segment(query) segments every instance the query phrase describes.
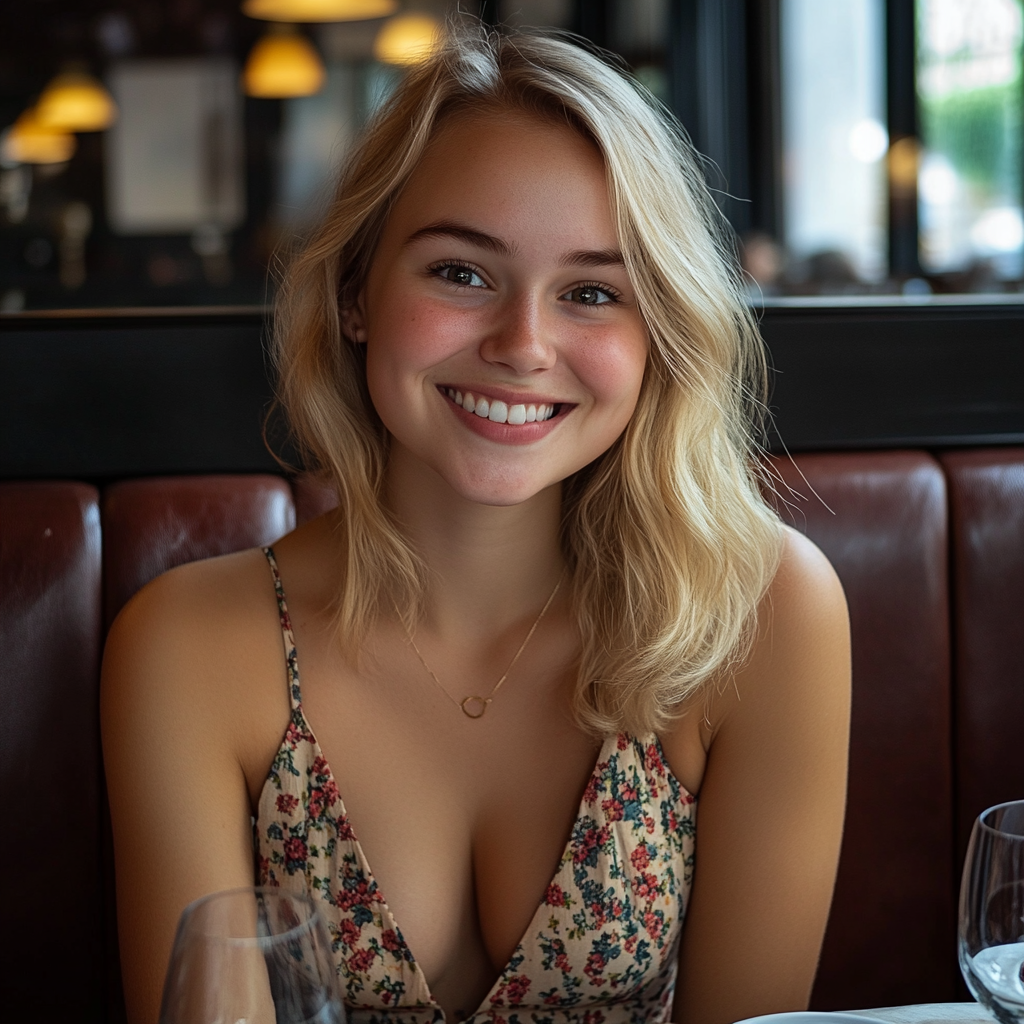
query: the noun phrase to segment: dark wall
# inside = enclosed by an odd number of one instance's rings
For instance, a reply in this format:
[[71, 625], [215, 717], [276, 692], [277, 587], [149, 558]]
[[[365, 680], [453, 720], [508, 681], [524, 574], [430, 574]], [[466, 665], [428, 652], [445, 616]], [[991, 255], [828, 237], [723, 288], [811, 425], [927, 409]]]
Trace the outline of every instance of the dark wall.
[[[264, 348], [266, 321], [262, 310], [60, 315], [25, 314], [0, 318], [0, 478], [76, 477], [95, 480], [163, 473], [272, 471], [277, 465], [263, 444], [262, 431], [272, 394]], [[846, 448], [943, 447], [1024, 442], [1024, 303], [986, 304], [947, 303], [829, 306], [789, 301], [763, 309], [761, 325], [774, 368], [771, 407], [775, 427], [769, 446], [799, 451]]]

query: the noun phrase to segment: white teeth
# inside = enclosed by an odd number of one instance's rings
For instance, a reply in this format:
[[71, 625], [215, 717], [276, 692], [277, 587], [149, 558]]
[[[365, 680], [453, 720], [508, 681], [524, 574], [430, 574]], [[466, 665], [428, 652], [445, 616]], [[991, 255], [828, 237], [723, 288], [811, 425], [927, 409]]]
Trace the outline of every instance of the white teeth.
[[478, 398], [468, 391], [464, 393], [454, 388], [446, 387], [444, 391], [450, 399], [468, 412], [496, 423], [507, 423], [513, 425], [545, 421], [554, 415], [555, 408], [553, 404], [531, 404], [519, 403], [509, 406], [506, 402], [496, 399]]

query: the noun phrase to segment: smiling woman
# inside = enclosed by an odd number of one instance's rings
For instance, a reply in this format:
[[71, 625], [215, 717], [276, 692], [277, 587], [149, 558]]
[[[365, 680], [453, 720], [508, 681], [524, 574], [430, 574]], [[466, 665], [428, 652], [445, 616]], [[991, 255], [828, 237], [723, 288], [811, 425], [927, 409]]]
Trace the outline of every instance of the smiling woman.
[[[128, 1010], [135, 1021], [153, 1020], [176, 916], [191, 898], [253, 881], [250, 818], [255, 822], [256, 881], [313, 894], [326, 917], [353, 1021], [595, 1024], [676, 1019], [710, 1024], [806, 1005], [833, 884], [843, 812], [849, 671], [845, 604], [835, 576], [816, 548], [783, 529], [760, 495], [752, 433], [763, 382], [763, 357], [715, 211], [679, 130], [642, 90], [570, 39], [472, 29], [454, 29], [437, 55], [410, 73], [352, 153], [325, 222], [287, 272], [275, 329], [281, 400], [306, 458], [337, 491], [339, 507], [265, 549], [174, 570], [141, 592], [113, 627], [105, 661], [104, 736], [118, 863], [119, 910]], [[696, 796], [701, 800], [699, 861], [695, 861]]]

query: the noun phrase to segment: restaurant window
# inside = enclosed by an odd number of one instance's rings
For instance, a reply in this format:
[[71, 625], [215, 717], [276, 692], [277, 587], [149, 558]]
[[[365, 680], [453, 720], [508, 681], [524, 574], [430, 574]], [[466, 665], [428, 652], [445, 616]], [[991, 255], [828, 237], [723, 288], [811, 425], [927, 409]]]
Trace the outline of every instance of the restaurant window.
[[921, 123], [921, 156], [919, 182], [920, 252], [922, 267], [933, 274], [962, 274], [965, 286], [1020, 280], [1024, 268], [1022, 206], [1022, 59], [1022, 10], [1019, 0], [919, 0], [917, 12], [917, 86]]
[[826, 3], [815, 0], [783, 0], [781, 7], [782, 176], [783, 238], [791, 264], [787, 275], [790, 285], [841, 292], [885, 280], [887, 272], [887, 187], [885, 158], [888, 148], [885, 106], [885, 13], [883, 0], [848, 0]]
[[[4, 5], [0, 30], [0, 311], [113, 306], [263, 306], [273, 299], [276, 269], [320, 217], [355, 133], [404, 72], [380, 47], [383, 32], [401, 18], [438, 25], [456, 8], [493, 24], [549, 26], [578, 33], [614, 53], [627, 71], [676, 112], [702, 154], [711, 192], [736, 232], [753, 299], [777, 296], [1020, 292], [1024, 275], [1022, 207], [1022, 0], [380, 0], [387, 13], [378, 17], [279, 28], [243, 13], [241, 0], [188, 0], [164, 5], [141, 0], [49, 0], [45, 3]], [[111, 123], [48, 138], [33, 122], [56, 79], [89, 75], [113, 101]], [[244, 86], [258, 48], [270, 44], [302, 52], [317, 67], [305, 94], [286, 97]]]

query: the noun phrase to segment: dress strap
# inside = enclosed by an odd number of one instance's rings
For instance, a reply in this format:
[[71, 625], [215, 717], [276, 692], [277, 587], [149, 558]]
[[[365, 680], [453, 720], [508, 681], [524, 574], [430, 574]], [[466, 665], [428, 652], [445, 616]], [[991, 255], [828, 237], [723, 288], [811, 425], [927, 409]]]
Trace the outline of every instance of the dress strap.
[[270, 567], [277, 601], [285, 655], [290, 704], [293, 710], [301, 708], [301, 696], [296, 647], [282, 581], [272, 547], [267, 546], [262, 549]]

